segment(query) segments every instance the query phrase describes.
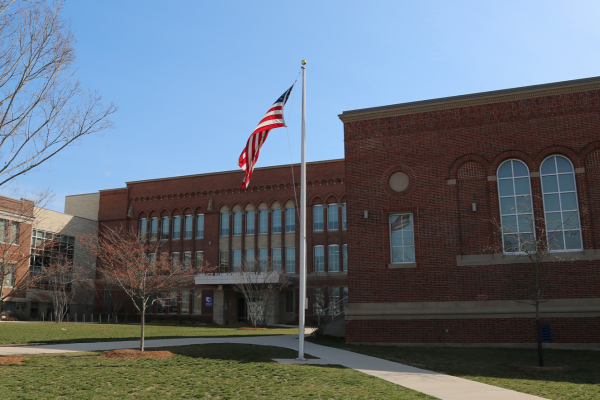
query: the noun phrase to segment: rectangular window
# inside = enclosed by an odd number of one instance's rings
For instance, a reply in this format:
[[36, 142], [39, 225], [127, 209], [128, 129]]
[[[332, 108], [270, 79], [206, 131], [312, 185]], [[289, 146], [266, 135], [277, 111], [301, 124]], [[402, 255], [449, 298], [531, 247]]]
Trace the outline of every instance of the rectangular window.
[[347, 298], [348, 296], [348, 287], [343, 287], [343, 298]]
[[166, 297], [165, 293], [158, 293], [157, 296], [158, 300], [159, 299], [156, 303], [156, 313], [165, 313], [166, 311], [166, 306], [165, 308], [166, 302]]
[[139, 228], [140, 238], [143, 240], [147, 239], [147, 219], [144, 218], [139, 220]]
[[325, 270], [324, 246], [315, 246], [314, 249], [314, 264], [313, 268], [314, 272], [324, 272]]
[[266, 249], [259, 249], [258, 251], [259, 253], [259, 257], [258, 255], [259, 261], [259, 271], [262, 272], [267, 271], [268, 265], [268, 250]]
[[276, 271], [281, 271], [282, 267], [282, 260], [281, 249], [279, 248], [273, 248], [272, 251], [272, 258], [273, 270]]
[[346, 230], [347, 229], [346, 218], [346, 203], [343, 203], [342, 206], [342, 229]]
[[10, 287], [14, 286], [15, 282], [14, 269], [9, 267], [5, 274], [5, 285], [9, 287]]
[[414, 231], [412, 214], [395, 214], [389, 216], [390, 236], [391, 262], [394, 263], [415, 263]]
[[186, 268], [191, 268], [192, 262], [192, 253], [190, 252], [184, 252], [183, 255], [183, 263]]
[[272, 229], [272, 233], [281, 233], [282, 231], [282, 221], [281, 210], [279, 209], [274, 209], [272, 212], [272, 225], [273, 225]]
[[182, 290], [181, 293], [181, 313], [184, 314], [189, 314], [190, 304], [190, 291], [188, 290]]
[[286, 233], [290, 233], [295, 232], [295, 208], [286, 208], [286, 216], [285, 214], [286, 222]]
[[204, 259], [203, 252], [201, 251], [197, 251], [195, 254], [195, 258], [194, 265], [196, 269], [197, 270], [198, 270], [204, 266]]
[[188, 239], [192, 238], [193, 226], [193, 216], [191, 215], [186, 215], [184, 221], [184, 239]]
[[347, 248], [347, 244], [345, 244], [341, 247], [343, 247], [343, 271], [346, 272], [348, 271], [348, 261]]
[[287, 290], [285, 296], [285, 312], [288, 313], [294, 313], [294, 291], [292, 290]]
[[246, 270], [252, 271], [254, 270], [254, 266], [255, 258], [254, 250], [246, 250], [245, 256], [246, 264]]
[[0, 219], [0, 241], [2, 242], [6, 242], [6, 239], [8, 235], [8, 220]]
[[315, 314], [319, 314], [325, 307], [325, 293], [324, 288], [320, 287], [316, 287], [312, 289], [313, 298], [312, 301], [313, 313]]
[[150, 240], [157, 240], [158, 236], [158, 220], [157, 218], [153, 218], [152, 217], [150, 226], [151, 230], [150, 235]]
[[170, 218], [168, 217], [164, 217], [162, 218], [161, 235], [161, 239], [168, 239], [169, 237], [169, 228]]
[[233, 234], [234, 236], [238, 236], [242, 234], [242, 213], [240, 212], [234, 212], [233, 215]]
[[313, 207], [313, 230], [316, 231], [320, 231], [324, 230], [324, 225], [323, 206], [321, 205], [316, 205], [314, 206]]
[[338, 204], [329, 204], [328, 207], [328, 230], [338, 230], [339, 228], [338, 208]]
[[255, 212], [253, 211], [247, 211], [246, 214], [246, 235], [254, 235], [255, 233]]
[[195, 222], [197, 223], [196, 230], [196, 238], [203, 238], [204, 236], [204, 214], [200, 214], [196, 216], [197, 221]]
[[180, 239], [181, 237], [181, 218], [180, 216], [176, 216], [174, 217], [173, 218], [173, 236], [172, 234], [173, 239]]
[[240, 250], [234, 250], [232, 251], [233, 263], [233, 272], [239, 272], [241, 271], [242, 261], [242, 251]]
[[229, 236], [229, 214], [227, 213], [221, 213], [220, 222], [220, 236]]
[[171, 255], [173, 265], [178, 265], [178, 264], [180, 261], [180, 253], [178, 252], [173, 252]]
[[285, 271], [287, 273], [295, 273], [295, 248], [286, 248]]
[[201, 290], [194, 289], [193, 292], [193, 299], [192, 310], [193, 314], [201, 314], [202, 312], [202, 302], [203, 298]]
[[225, 273], [229, 272], [228, 266], [229, 268], [228, 257], [228, 251], [226, 250], [224, 251], [220, 251], [219, 254], [219, 261], [220, 273]]
[[339, 246], [337, 245], [330, 245], [328, 248], [328, 271], [331, 272], [339, 272]]
[[166, 307], [166, 312], [169, 314], [177, 314], [178, 312], [178, 305], [177, 292], [175, 291], [169, 291], [171, 292], [167, 292]]
[[[340, 292], [339, 287], [332, 287], [334, 288], [329, 288], [329, 307], [331, 307], [335, 305], [339, 302], [340, 298]], [[339, 309], [339, 305], [336, 306], [338, 307], [333, 307], [332, 313], [336, 314], [340, 311]]]
[[259, 213], [259, 234], [267, 234], [268, 232], [268, 210], [260, 210]]
[[10, 243], [16, 244], [19, 242], [20, 224], [21, 223], [13, 221], [11, 222], [10, 239]]

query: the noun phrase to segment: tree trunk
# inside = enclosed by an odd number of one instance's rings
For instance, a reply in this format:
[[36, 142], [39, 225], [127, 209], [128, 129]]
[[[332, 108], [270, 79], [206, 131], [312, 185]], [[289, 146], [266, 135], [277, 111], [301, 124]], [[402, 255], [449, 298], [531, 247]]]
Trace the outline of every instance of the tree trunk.
[[538, 359], [539, 367], [543, 367], [544, 365], [543, 352], [542, 340], [541, 323], [539, 316], [539, 303], [536, 303], [536, 328], [537, 332], [538, 352]]
[[145, 326], [145, 306], [142, 310], [141, 315], [141, 334], [140, 347], [140, 351], [144, 352], [144, 346]]

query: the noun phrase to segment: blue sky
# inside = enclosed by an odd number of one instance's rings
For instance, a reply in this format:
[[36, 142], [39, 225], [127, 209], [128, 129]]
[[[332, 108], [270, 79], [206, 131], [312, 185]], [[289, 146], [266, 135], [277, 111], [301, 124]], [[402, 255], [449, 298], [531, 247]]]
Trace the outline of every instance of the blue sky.
[[[64, 196], [126, 186], [123, 182], [237, 169], [237, 160], [247, 138], [273, 101], [291, 85], [297, 76], [302, 58], [307, 60], [307, 160], [312, 161], [344, 157], [343, 126], [337, 115], [346, 110], [595, 76], [600, 75], [600, 23], [600, 2], [594, 1], [314, 1], [292, 2], [175, 0], [170, 2], [121, 0], [67, 1], [63, 15], [70, 20], [78, 41], [77, 75], [84, 87], [95, 89], [120, 108], [114, 119], [116, 128], [97, 136], [88, 137], [54, 157], [50, 163], [18, 180], [21, 192], [49, 186], [57, 194], [52, 208], [63, 211]], [[272, 132], [261, 153], [258, 166], [289, 164], [288, 130], [281, 128]], [[296, 92], [293, 102], [288, 101], [289, 125], [293, 162], [300, 160], [300, 91]]]

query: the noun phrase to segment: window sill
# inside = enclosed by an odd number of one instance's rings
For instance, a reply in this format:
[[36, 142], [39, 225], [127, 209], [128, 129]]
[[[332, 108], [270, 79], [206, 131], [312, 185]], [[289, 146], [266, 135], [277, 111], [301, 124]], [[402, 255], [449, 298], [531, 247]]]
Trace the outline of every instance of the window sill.
[[411, 268], [415, 268], [417, 267], [417, 263], [401, 263], [397, 264], [388, 264], [388, 269], [396, 269]]
[[[497, 265], [510, 264], [531, 263], [531, 260], [525, 255], [507, 255], [498, 253], [498, 254], [464, 255], [457, 255], [457, 266], [474, 266]], [[548, 255], [543, 261], [548, 262], [565, 260], [566, 261], [581, 261], [600, 260], [600, 249], [587, 249], [583, 251], [567, 252], [555, 252]]]

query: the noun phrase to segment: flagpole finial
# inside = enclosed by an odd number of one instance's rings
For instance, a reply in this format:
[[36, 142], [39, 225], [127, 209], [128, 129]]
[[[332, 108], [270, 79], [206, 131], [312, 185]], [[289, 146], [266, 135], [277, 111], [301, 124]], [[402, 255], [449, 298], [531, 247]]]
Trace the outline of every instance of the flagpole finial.
[[302, 60], [301, 64], [304, 66], [305, 64], [306, 66], [306, 60]]

